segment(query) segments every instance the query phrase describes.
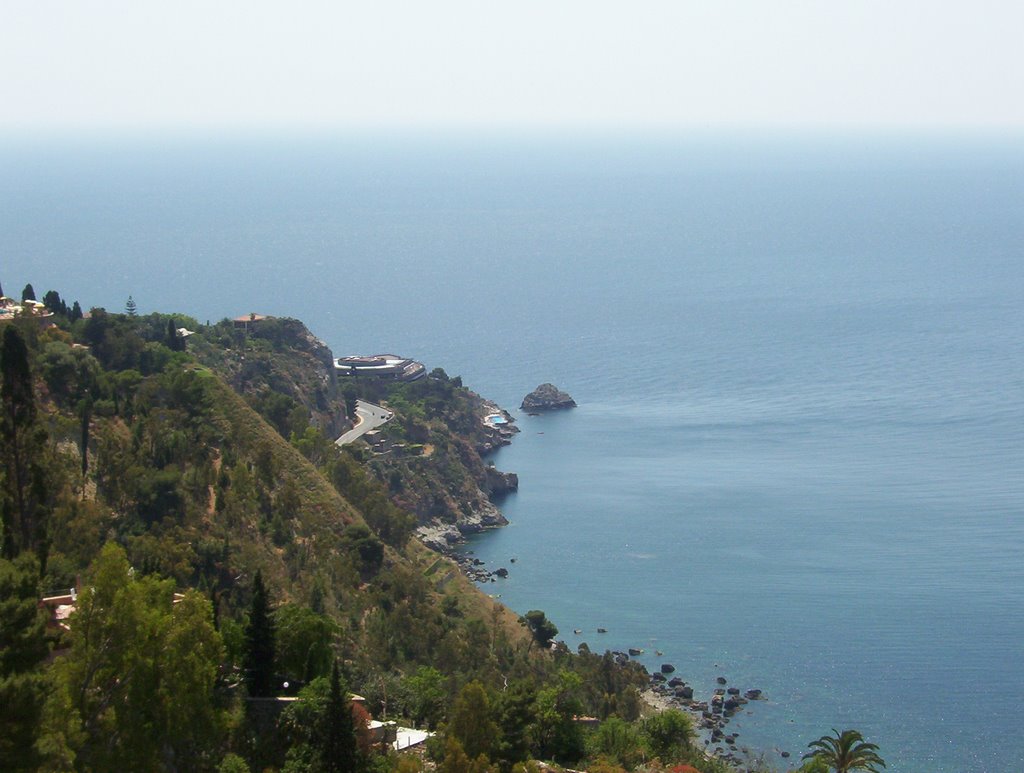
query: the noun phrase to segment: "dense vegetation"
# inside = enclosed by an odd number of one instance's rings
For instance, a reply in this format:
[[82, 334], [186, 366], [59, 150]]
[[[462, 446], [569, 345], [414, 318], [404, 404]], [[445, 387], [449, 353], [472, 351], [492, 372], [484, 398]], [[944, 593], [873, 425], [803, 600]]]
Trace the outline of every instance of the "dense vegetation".
[[[400, 415], [390, 432], [432, 451], [376, 461], [364, 450], [339, 450], [324, 433], [345, 425], [355, 396], [332, 381], [333, 369], [308, 376], [325, 362], [320, 346], [298, 322], [276, 320], [256, 331], [159, 314], [139, 315], [133, 300], [122, 315], [94, 309], [86, 315], [51, 290], [46, 295], [54, 326], [27, 314], [0, 326], [2, 558], [0, 562], [0, 770], [420, 770], [424, 759], [371, 747], [365, 728], [369, 715], [438, 731], [428, 745], [430, 759], [445, 771], [524, 770], [540, 759], [604, 770], [639, 767], [707, 771], [725, 769], [696, 749], [688, 716], [676, 711], [642, 717], [643, 670], [617, 665], [610, 654], [572, 653], [550, 643], [557, 630], [538, 610], [522, 620], [475, 589], [452, 564], [412, 538], [417, 511], [428, 498], [444, 513], [480, 482], [472, 393], [445, 375], [375, 394]], [[38, 600], [75, 589], [74, 612], [65, 620]], [[365, 705], [348, 699], [350, 689], [365, 697]]]

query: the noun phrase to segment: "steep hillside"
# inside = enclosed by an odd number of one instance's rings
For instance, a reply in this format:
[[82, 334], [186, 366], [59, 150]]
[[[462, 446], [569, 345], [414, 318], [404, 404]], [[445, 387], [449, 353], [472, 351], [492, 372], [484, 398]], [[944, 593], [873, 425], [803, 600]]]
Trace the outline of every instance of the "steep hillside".
[[[452, 562], [412, 537], [419, 523], [432, 518], [465, 530], [492, 508], [488, 497], [513, 484], [480, 456], [509, 435], [483, 419], [501, 411], [440, 371], [413, 385], [361, 386], [361, 395], [387, 404], [396, 415], [379, 442], [340, 450], [331, 438], [344, 422], [346, 396], [333, 378], [329, 352], [295, 320], [277, 320], [258, 336], [227, 324], [204, 326], [184, 317], [118, 315], [95, 309], [83, 320], [55, 312], [56, 327], [27, 315], [4, 324], [0, 368], [0, 503], [3, 517], [0, 604], [5, 616], [0, 643], [0, 731], [2, 769], [93, 770], [109, 769], [214, 770], [226, 753], [241, 755], [253, 769], [322, 770], [329, 752], [327, 695], [338, 695], [340, 680], [366, 697], [368, 710], [444, 731], [431, 754], [454, 771], [465, 746], [505, 772], [532, 757], [577, 762], [589, 755], [583, 714], [622, 724], [639, 716], [638, 688], [648, 679], [642, 669], [606, 654], [572, 654], [552, 643], [558, 629], [537, 609], [520, 618], [475, 588]], [[672, 759], [701, 761], [682, 717]], [[303, 699], [287, 710], [277, 696], [298, 694]], [[399, 763], [386, 757], [373, 764], [386, 771]], [[647, 743], [639, 728], [630, 749]], [[40, 609], [38, 593], [52, 596]]]
[[[386, 487], [391, 501], [398, 508], [415, 516], [421, 538], [433, 547], [444, 548], [469, 533], [507, 523], [494, 502], [518, 486], [517, 477], [500, 472], [484, 460], [487, 453], [508, 441], [516, 430], [509, 415], [437, 368], [420, 381], [409, 383], [349, 378], [341, 388], [335, 373], [333, 353], [297, 320], [265, 318], [241, 328], [226, 320], [189, 338], [189, 350], [197, 359], [218, 373], [286, 439], [305, 438], [307, 447], [322, 440], [339, 437], [358, 398], [382, 405], [394, 412], [394, 420], [345, 449]], [[500, 416], [501, 424], [488, 423], [487, 416]]]
[[[216, 371], [196, 361], [216, 361], [220, 326], [192, 336], [199, 357], [144, 338], [148, 330], [164, 331], [164, 324], [96, 312], [70, 335], [58, 329], [25, 331], [39, 361], [41, 407], [56, 441], [52, 480], [60, 483], [49, 528], [48, 585], [67, 588], [111, 537], [123, 543], [132, 564], [174, 579], [182, 587], [205, 587], [230, 616], [244, 608], [251, 579], [258, 570], [278, 601], [312, 605], [338, 618], [354, 660], [363, 652], [365, 610], [384, 608], [387, 621], [399, 607], [380, 604], [379, 594], [393, 594], [399, 585], [403, 596], [420, 599], [414, 645], [404, 655], [428, 660], [442, 639], [460, 626], [440, 622], [440, 600], [447, 594], [482, 610], [478, 592], [446, 570], [442, 591], [422, 575], [428, 561], [419, 545], [409, 541], [413, 521], [389, 503], [385, 491], [350, 457], [341, 453], [310, 424], [291, 444], [251, 406], [253, 394], [287, 383], [300, 415], [306, 399], [317, 400], [327, 416], [337, 396], [336, 384], [309, 366], [314, 358], [323, 366], [325, 351], [297, 320], [282, 320], [271, 350], [234, 337]], [[90, 341], [99, 358], [79, 347], [74, 338]], [[89, 422], [84, 454], [81, 446], [83, 413]], [[348, 490], [367, 514], [338, 490]], [[69, 472], [84, 462], [86, 475]], [[518, 625], [509, 631], [514, 639], [523, 633]], [[237, 380], [237, 391], [219, 373]], [[88, 409], [79, 395], [93, 395]]]
[[328, 437], [338, 437], [350, 423], [344, 398], [339, 388], [332, 351], [297, 319], [269, 317], [241, 326], [228, 320], [199, 330], [188, 339], [188, 349], [199, 361], [217, 371], [235, 390], [241, 394], [285, 437], [310, 425], [320, 430]]
[[[385, 484], [395, 505], [416, 515], [421, 539], [431, 546], [443, 549], [466, 534], [508, 523], [494, 503], [518, 487], [518, 476], [497, 470], [485, 457], [490, 451], [509, 442], [516, 430], [509, 414], [462, 385], [460, 378], [449, 378], [440, 367], [421, 380], [409, 383], [361, 381], [352, 386], [360, 397], [381, 404], [394, 412], [395, 418], [367, 439], [349, 449], [360, 457], [380, 481]], [[500, 418], [500, 425], [488, 420]]]

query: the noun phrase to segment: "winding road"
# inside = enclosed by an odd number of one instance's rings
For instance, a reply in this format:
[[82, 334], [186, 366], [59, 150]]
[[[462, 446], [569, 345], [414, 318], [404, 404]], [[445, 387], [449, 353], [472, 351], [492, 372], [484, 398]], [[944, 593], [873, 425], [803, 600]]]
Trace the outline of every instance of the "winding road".
[[357, 399], [356, 410], [357, 419], [354, 427], [339, 437], [335, 442], [339, 447], [349, 443], [359, 438], [364, 434], [386, 423], [392, 419], [394, 414], [385, 408]]

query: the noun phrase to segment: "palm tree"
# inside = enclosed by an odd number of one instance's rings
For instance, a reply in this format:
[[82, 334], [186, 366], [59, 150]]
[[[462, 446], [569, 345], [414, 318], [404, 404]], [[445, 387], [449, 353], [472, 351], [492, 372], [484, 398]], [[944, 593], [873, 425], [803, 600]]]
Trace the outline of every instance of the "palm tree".
[[855, 730], [845, 730], [841, 734], [833, 728], [833, 735], [825, 735], [807, 745], [812, 751], [804, 755], [802, 759], [821, 759], [838, 773], [847, 773], [854, 770], [866, 770], [875, 773], [880, 773], [878, 766], [885, 768], [885, 761], [875, 752], [879, 748], [876, 744], [864, 742], [862, 734]]

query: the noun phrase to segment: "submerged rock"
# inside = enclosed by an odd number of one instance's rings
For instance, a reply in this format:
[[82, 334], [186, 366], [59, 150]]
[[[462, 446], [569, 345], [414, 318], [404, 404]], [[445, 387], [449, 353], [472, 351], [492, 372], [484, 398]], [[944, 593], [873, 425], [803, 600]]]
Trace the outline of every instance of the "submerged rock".
[[571, 408], [577, 405], [571, 396], [549, 383], [543, 383], [525, 397], [521, 405], [521, 409], [531, 412], [555, 410]]

